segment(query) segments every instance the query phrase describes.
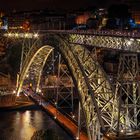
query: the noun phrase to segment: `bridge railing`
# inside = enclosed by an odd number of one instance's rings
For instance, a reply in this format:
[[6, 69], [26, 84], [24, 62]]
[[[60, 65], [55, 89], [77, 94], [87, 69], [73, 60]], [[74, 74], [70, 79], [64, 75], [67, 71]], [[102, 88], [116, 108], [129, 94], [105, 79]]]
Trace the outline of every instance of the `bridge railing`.
[[120, 30], [43, 30], [40, 32], [44, 32], [45, 31], [47, 33], [54, 33], [69, 34], [78, 34], [91, 35], [106, 36], [112, 36], [125, 37], [140, 38], [140, 31], [130, 31], [122, 30], [124, 31]]
[[23, 32], [19, 31], [15, 32], [9, 31], [1, 33], [2, 34], [7, 37], [14, 37], [29, 38], [34, 38], [32, 37], [36, 38], [39, 36], [37, 35], [41, 35], [45, 34], [44, 35], [48, 33], [52, 33], [65, 34], [72, 34], [87, 35], [105, 36], [109, 36], [122, 37], [137, 38], [140, 38], [140, 29], [139, 31], [137, 30], [129, 31], [131, 30], [31, 30], [27, 32]]

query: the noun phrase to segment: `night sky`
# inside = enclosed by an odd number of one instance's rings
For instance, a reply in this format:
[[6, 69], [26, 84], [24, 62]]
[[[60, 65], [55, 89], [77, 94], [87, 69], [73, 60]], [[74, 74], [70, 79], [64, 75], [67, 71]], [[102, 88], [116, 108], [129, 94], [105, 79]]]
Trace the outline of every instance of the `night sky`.
[[[3, 11], [11, 11], [16, 10], [16, 11], [33, 10], [44, 9], [46, 8], [54, 10], [57, 9], [62, 9], [73, 10], [81, 8], [85, 8], [90, 6], [94, 6], [105, 7], [113, 3], [114, 3], [115, 0], [114, 1], [112, 0], [0, 0], [0, 10]], [[116, 0], [118, 1], [120, 0]]]

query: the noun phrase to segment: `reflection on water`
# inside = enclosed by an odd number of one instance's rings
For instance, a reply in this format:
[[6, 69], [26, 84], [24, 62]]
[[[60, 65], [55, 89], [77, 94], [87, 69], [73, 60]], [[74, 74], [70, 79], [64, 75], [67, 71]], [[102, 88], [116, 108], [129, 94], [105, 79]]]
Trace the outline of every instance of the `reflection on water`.
[[[42, 130], [46, 130], [50, 129], [54, 131], [52, 132], [59, 136], [59, 139], [65, 139], [69, 140], [73, 139], [69, 137], [63, 130], [63, 129], [58, 126], [45, 112], [39, 111], [14, 111], [12, 112], [0, 112], [0, 140], [30, 140], [33, 135], [36, 131]], [[56, 138], [55, 140], [57, 140]]]

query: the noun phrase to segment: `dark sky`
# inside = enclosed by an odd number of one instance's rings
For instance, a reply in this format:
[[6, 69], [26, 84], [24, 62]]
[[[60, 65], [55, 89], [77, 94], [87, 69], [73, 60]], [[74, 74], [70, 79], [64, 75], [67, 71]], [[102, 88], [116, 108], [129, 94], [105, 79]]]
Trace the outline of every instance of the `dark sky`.
[[[96, 5], [102, 7], [106, 6], [111, 3], [112, 3], [113, 0], [0, 0], [0, 10], [3, 11], [12, 11], [14, 9], [18, 11], [29, 10], [43, 9], [47, 8], [52, 9], [59, 9], [57, 8], [66, 9], [77, 9], [85, 7], [93, 6]], [[118, 1], [120, 0], [116, 0]]]

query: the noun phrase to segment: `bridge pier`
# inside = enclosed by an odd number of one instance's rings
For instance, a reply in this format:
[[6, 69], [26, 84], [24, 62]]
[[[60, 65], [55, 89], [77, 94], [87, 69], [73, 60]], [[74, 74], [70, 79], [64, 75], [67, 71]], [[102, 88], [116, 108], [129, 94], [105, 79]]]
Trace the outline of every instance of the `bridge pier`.
[[[118, 138], [120, 135], [130, 135], [134, 133], [139, 128], [140, 124], [140, 122], [138, 118], [140, 117], [140, 100], [139, 77], [139, 68], [138, 59], [138, 55], [133, 53], [123, 53], [121, 54], [120, 55], [119, 62], [117, 79], [116, 86], [116, 94], [118, 102], [118, 121], [117, 130], [117, 134]], [[120, 120], [123, 119], [123, 125], [120, 124]]]

